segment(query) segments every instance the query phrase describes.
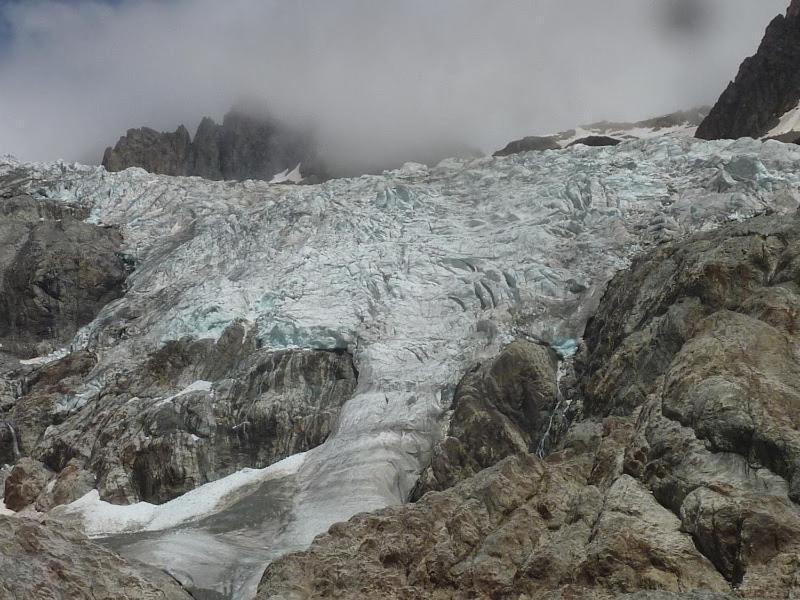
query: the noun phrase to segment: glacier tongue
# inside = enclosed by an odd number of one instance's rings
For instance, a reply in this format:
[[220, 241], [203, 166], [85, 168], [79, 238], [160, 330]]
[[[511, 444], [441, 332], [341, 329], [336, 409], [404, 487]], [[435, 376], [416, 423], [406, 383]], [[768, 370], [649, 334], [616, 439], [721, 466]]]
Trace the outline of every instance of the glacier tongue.
[[[350, 349], [359, 370], [358, 389], [342, 410], [337, 428], [324, 444], [306, 453], [297, 472], [233, 491], [215, 514], [153, 532], [120, 534], [119, 527], [93, 530], [122, 552], [166, 569], [186, 584], [234, 598], [251, 598], [267, 560], [302, 547], [333, 523], [359, 512], [404, 502], [435, 443], [456, 382], [469, 365], [491, 356], [515, 336], [528, 334], [560, 346], [578, 338], [609, 277], [643, 247], [732, 219], [742, 219], [767, 210], [794, 212], [800, 200], [800, 147], [752, 140], [709, 142], [664, 137], [607, 148], [582, 148], [470, 160], [447, 160], [432, 168], [411, 164], [398, 171], [311, 186], [279, 186], [261, 182], [234, 183], [156, 176], [135, 168], [112, 174], [93, 167], [18, 163], [0, 158], [0, 173], [16, 190], [89, 206], [91, 222], [124, 227], [126, 251], [136, 263], [125, 297], [106, 306], [95, 320], [79, 333], [73, 345], [89, 347], [101, 357], [93, 379], [78, 396], [81, 403], [96, 402], [107, 378], [140, 362], [164, 342], [187, 336], [216, 338], [234, 320], [244, 320], [265, 348]], [[85, 498], [65, 510], [92, 520], [93, 502]]]

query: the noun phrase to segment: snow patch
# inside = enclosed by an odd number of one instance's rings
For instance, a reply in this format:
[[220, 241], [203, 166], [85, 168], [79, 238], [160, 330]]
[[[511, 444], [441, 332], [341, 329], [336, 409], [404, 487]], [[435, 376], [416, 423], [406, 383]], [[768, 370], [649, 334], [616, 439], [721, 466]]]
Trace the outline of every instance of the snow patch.
[[60, 360], [69, 354], [70, 350], [69, 348], [60, 348], [46, 355], [29, 359], [19, 360], [20, 364], [27, 365], [35, 365], [39, 366], [48, 364]]
[[198, 391], [212, 391], [212, 382], [203, 380], [197, 380], [180, 391], [159, 401], [155, 406], [160, 406], [168, 403], [181, 396]]
[[78, 515], [82, 518], [84, 530], [89, 537], [103, 537], [124, 532], [157, 531], [183, 524], [213, 514], [223, 507], [227, 499], [246, 486], [294, 474], [298, 471], [305, 459], [305, 453], [298, 453], [262, 469], [243, 469], [224, 478], [208, 483], [164, 504], [158, 505], [142, 502], [129, 505], [116, 505], [100, 500], [98, 490], [93, 490], [68, 505], [54, 509], [53, 514]]
[[268, 183], [273, 184], [290, 182], [293, 183], [299, 183], [302, 181], [303, 177], [300, 170], [301, 168], [301, 163], [298, 163], [296, 167], [292, 170], [287, 169], [282, 172], [275, 175], [273, 177]]
[[783, 115], [781, 117], [778, 125], [768, 132], [764, 137], [775, 137], [797, 131], [800, 136], [800, 102], [796, 107], [788, 111]]

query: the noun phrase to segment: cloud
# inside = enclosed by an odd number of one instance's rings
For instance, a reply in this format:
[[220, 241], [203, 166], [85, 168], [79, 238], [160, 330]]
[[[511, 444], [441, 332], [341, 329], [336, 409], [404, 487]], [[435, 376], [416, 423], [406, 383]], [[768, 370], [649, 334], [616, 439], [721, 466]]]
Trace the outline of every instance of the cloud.
[[261, 98], [279, 117], [316, 125], [328, 155], [343, 164], [411, 158], [429, 147], [460, 143], [490, 151], [521, 135], [553, 131], [601, 118], [631, 120], [714, 101], [745, 56], [753, 53], [768, 21], [786, 7], [787, 0], [399, 0], [116, 0], [110, 3], [93, 0], [0, 2], [0, 20], [11, 33], [0, 46], [0, 152], [12, 152], [25, 159], [98, 161], [104, 149], [128, 128], [144, 125], [172, 130], [181, 122], [192, 128], [204, 114], [218, 119], [238, 98]]

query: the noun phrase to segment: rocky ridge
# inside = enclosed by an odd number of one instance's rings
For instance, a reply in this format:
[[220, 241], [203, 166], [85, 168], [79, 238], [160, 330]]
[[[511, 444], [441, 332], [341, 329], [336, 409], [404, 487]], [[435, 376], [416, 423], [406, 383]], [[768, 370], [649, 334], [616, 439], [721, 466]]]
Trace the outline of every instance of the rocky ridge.
[[151, 173], [179, 176], [198, 176], [213, 180], [278, 179], [285, 180], [290, 173], [298, 170], [297, 181], [303, 178], [310, 182], [328, 178], [317, 155], [314, 142], [310, 134], [294, 129], [269, 116], [255, 115], [237, 107], [225, 115], [222, 124], [218, 124], [208, 117], [202, 118], [193, 140], [183, 124], [174, 132], [159, 132], [149, 128], [130, 129], [114, 146], [106, 149], [102, 161], [107, 170], [115, 172], [131, 167], [140, 167]]
[[756, 54], [744, 60], [734, 81], [730, 83], [710, 112], [697, 129], [697, 137], [703, 139], [732, 139], [747, 137], [779, 136], [782, 141], [794, 142], [800, 139], [800, 127], [797, 123], [779, 128], [783, 116], [793, 112], [800, 104], [800, 1], [792, 0], [786, 14], [777, 16], [768, 26]]

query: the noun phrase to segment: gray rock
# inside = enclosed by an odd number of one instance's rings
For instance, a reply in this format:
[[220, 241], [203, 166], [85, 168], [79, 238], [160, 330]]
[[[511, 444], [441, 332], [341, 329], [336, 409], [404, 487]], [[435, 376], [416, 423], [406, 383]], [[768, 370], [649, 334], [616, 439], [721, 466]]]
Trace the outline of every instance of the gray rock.
[[683, 530], [691, 533], [697, 546], [744, 597], [767, 598], [777, 589], [783, 594], [798, 591], [791, 558], [798, 550], [800, 515], [797, 505], [800, 438], [793, 416], [800, 408], [800, 361], [795, 350], [799, 341], [796, 318], [800, 311], [796, 256], [800, 255], [800, 224], [797, 217], [790, 219], [766, 216], [663, 246], [638, 258], [630, 269], [617, 275], [610, 283], [597, 313], [586, 327], [586, 351], [582, 358], [584, 411], [591, 416], [637, 414], [637, 433], [626, 451], [625, 471], [643, 480], [661, 504], [680, 517]]
[[173, 133], [160, 133], [148, 128], [130, 129], [114, 146], [106, 149], [102, 163], [109, 171], [119, 171], [131, 167], [140, 167], [152, 173], [179, 176], [198, 176], [215, 180], [271, 179], [277, 174], [301, 165], [301, 173], [305, 176], [326, 179], [327, 175], [317, 155], [314, 142], [309, 134], [289, 126], [263, 113], [234, 108], [226, 114], [220, 126], [207, 116], [201, 120], [193, 141], [183, 124]]
[[172, 175], [190, 175], [193, 164], [193, 155], [190, 134], [182, 124], [174, 133], [159, 132], [150, 128], [129, 129], [126, 135], [120, 138], [113, 149], [109, 147], [104, 154], [102, 164], [110, 171], [118, 171], [133, 166], [137, 166], [151, 172]]
[[104, 305], [122, 295], [129, 268], [119, 253], [122, 240], [120, 232], [115, 228], [100, 227], [83, 222], [80, 212], [50, 200], [35, 200], [27, 195], [0, 199], [0, 341], [4, 351], [23, 357], [45, 354], [69, 341], [80, 327], [90, 322]]
[[[349, 353], [302, 350], [272, 351], [258, 350], [241, 325], [235, 323], [216, 341], [187, 339], [168, 343], [133, 373], [115, 376], [102, 397], [65, 415], [58, 408], [64, 392], [75, 389], [90, 373], [92, 358], [78, 352], [38, 371], [29, 384], [29, 391], [18, 399], [8, 417], [17, 431], [23, 453], [37, 458], [58, 474], [54, 496], [41, 499], [42, 506], [56, 505], [87, 490], [85, 485], [93, 475], [102, 498], [119, 504], [142, 500], [159, 504], [244, 467], [260, 468], [323, 443], [335, 425], [339, 410], [355, 389], [357, 376]], [[197, 380], [213, 382], [211, 389], [180, 393]], [[80, 474], [61, 483], [66, 469]]]
[[780, 116], [797, 106], [800, 99], [800, 1], [792, 0], [785, 16], [779, 15], [769, 24], [756, 54], [744, 60], [734, 81], [730, 83], [697, 131], [697, 137], [703, 139], [734, 139], [742, 137], [762, 137], [779, 123]]
[[556, 381], [557, 355], [549, 347], [525, 341], [516, 341], [504, 349], [492, 362], [478, 366], [463, 377], [455, 392], [447, 437], [436, 446], [430, 467], [422, 474], [411, 498], [416, 499], [428, 491], [445, 489], [510, 455], [535, 451], [546, 430], [557, 400]]

